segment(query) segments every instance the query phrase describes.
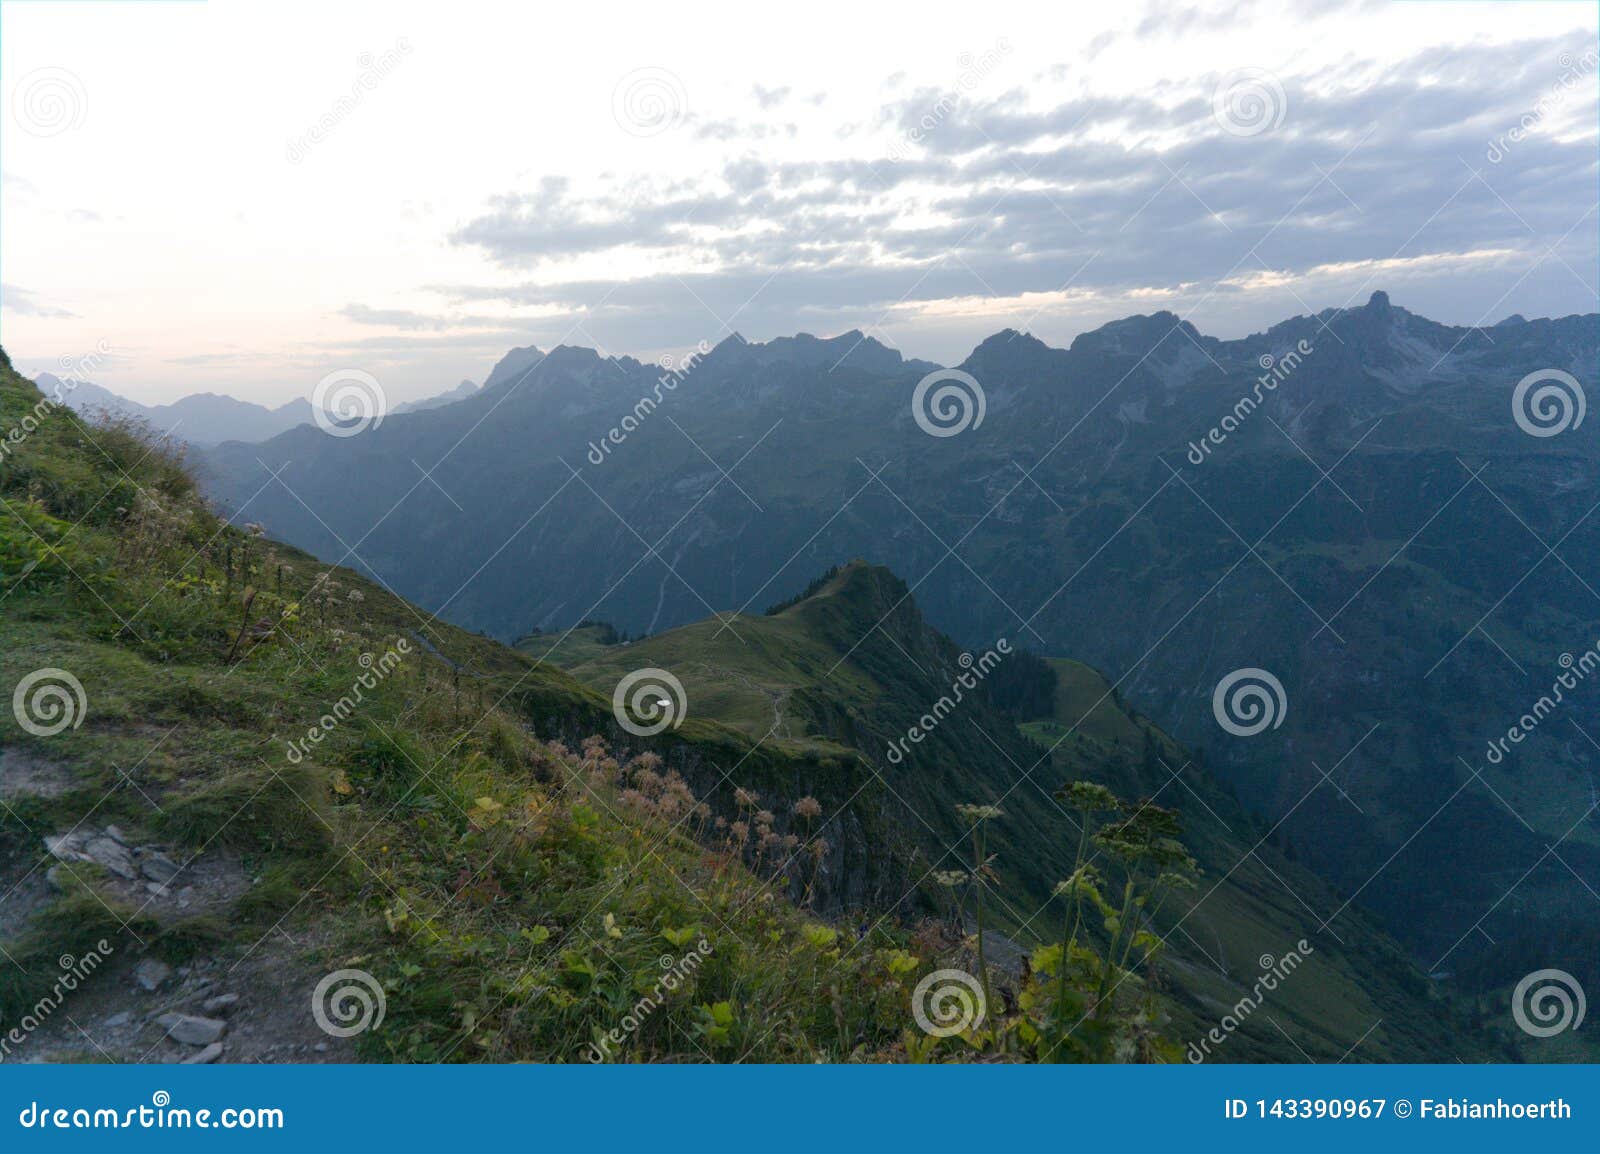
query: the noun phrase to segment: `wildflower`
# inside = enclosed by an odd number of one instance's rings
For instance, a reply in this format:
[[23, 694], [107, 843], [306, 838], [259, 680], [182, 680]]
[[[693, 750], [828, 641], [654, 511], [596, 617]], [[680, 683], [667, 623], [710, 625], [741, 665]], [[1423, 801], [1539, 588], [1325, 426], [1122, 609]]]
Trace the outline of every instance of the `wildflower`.
[[1085, 781], [1074, 781], [1055, 791], [1054, 797], [1068, 804], [1073, 809], [1083, 813], [1113, 812], [1121, 808], [1121, 802], [1109, 789], [1096, 783]]
[[797, 801], [794, 806], [794, 811], [797, 816], [808, 819], [812, 819], [820, 815], [822, 808], [820, 804], [814, 797], [806, 796]]
[[996, 806], [988, 805], [962, 804], [955, 807], [958, 814], [967, 820], [976, 823], [995, 819], [1004, 815], [1004, 811]]

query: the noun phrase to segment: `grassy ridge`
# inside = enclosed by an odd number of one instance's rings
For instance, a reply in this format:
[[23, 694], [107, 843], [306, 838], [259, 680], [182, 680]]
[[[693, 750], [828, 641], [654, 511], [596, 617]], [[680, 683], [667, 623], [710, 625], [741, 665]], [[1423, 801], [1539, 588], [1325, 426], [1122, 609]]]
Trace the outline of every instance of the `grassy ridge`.
[[[1049, 715], [1019, 722], [980, 695], [969, 698], [897, 766], [884, 751], [929, 709], [961, 670], [956, 647], [924, 624], [898, 578], [857, 561], [769, 616], [703, 621], [625, 645], [586, 644], [568, 651], [573, 674], [595, 686], [610, 685], [629, 669], [652, 665], [672, 670], [685, 684], [690, 710], [784, 747], [853, 748], [882, 774], [900, 820], [932, 869], [951, 864], [939, 851], [962, 836], [960, 825], [946, 821], [953, 799], [1005, 797], [1006, 816], [989, 830], [997, 874], [995, 920], [1026, 951], [1059, 933], [1050, 888], [1071, 870], [1071, 830], [1049, 791], [1065, 780], [1096, 780], [1125, 797], [1152, 797], [1185, 813], [1185, 842], [1205, 870], [1197, 889], [1156, 927], [1170, 939], [1160, 984], [1172, 1019], [1167, 1032], [1180, 1040], [1199, 1040], [1252, 989], [1263, 957], [1279, 958], [1305, 938], [1313, 945], [1302, 973], [1279, 988], [1217, 1051], [1222, 1061], [1338, 1059], [1359, 1040], [1364, 1059], [1420, 1060], [1501, 1052], [1505, 1039], [1474, 1026], [1371, 920], [1353, 914], [1354, 932], [1327, 933], [1320, 925], [1344, 900], [1291, 860], [1292, 847], [1243, 810], [1236, 798], [1168, 736], [1129, 709], [1098, 672], [1073, 661], [1055, 660], [1055, 704]], [[535, 637], [524, 648], [544, 653], [555, 638]], [[920, 898], [937, 904], [938, 890], [924, 885]]]

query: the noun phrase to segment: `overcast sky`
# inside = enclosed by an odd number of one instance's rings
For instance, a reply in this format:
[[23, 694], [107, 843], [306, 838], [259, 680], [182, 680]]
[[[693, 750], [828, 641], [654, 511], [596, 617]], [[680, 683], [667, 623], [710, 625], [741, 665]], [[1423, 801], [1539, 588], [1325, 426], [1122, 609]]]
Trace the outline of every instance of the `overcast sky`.
[[205, 3], [12, 3], [1, 7], [0, 339], [23, 371], [53, 370], [105, 343], [94, 380], [149, 404], [208, 389], [275, 404], [306, 394], [327, 371], [353, 366], [377, 375], [394, 402], [480, 379], [510, 346], [571, 343], [648, 357], [740, 332], [748, 338], [860, 328], [909, 354], [953, 364], [988, 333], [1015, 326], [1057, 345], [1116, 316], [1168, 308], [1225, 338], [1387, 289], [1396, 303], [1452, 324], [1598, 310], [1596, 6], [1591, 3], [1117, 4], [678, 4], [530, 5], [210, 0]]

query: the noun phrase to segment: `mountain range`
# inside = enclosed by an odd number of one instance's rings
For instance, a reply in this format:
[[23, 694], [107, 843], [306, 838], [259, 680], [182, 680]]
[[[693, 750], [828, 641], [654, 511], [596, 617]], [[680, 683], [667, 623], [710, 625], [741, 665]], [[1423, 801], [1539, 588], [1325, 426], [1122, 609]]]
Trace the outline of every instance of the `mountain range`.
[[[154, 431], [174, 436], [194, 446], [208, 446], [230, 441], [256, 444], [292, 428], [315, 423], [315, 409], [310, 401], [301, 397], [273, 408], [210, 392], [191, 394], [169, 404], [146, 406], [87, 380], [71, 384], [49, 373], [40, 373], [36, 382], [47, 395], [62, 397], [67, 406], [81, 413], [101, 412], [146, 420]], [[458, 386], [436, 396], [395, 406], [396, 414], [431, 409], [469, 397], [479, 389], [473, 381], [463, 380]]]
[[[1108, 687], [1184, 745], [1343, 897], [1319, 922], [1336, 930], [1359, 909], [1374, 914], [1428, 972], [1480, 989], [1595, 952], [1600, 860], [1592, 712], [1597, 682], [1577, 683], [1558, 709], [1536, 705], [1600, 637], [1600, 442], [1578, 408], [1556, 429], [1539, 427], [1529, 403], [1558, 371], [1582, 388], [1600, 369], [1600, 318], [1508, 319], [1488, 328], [1442, 325], [1396, 306], [1380, 291], [1363, 306], [1323, 309], [1238, 340], [1216, 340], [1169, 313], [1131, 317], [1080, 336], [1063, 350], [1011, 329], [982, 341], [949, 378], [861, 333], [751, 343], [732, 336], [689, 364], [664, 368], [579, 347], [516, 351], [473, 398], [338, 439], [302, 426], [252, 446], [218, 445], [201, 460], [203, 484], [224, 509], [330, 561], [350, 565], [444, 619], [509, 641], [601, 618], [626, 634], [652, 634], [732, 611], [750, 613], [801, 591], [817, 572], [859, 556], [902, 575], [929, 623], [975, 651], [1005, 636], [1037, 653], [1106, 671]], [[1271, 725], [1244, 737], [1221, 724], [1214, 691], [1235, 672], [1261, 670], [1282, 687]], [[1489, 745], [1519, 725], [1528, 734], [1491, 756]]]

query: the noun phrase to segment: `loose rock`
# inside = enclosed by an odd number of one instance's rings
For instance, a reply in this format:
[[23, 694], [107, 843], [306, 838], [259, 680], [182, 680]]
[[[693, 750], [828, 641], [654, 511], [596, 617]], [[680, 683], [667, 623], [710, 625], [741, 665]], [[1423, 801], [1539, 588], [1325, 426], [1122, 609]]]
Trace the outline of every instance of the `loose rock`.
[[165, 885], [179, 872], [181, 867], [164, 854], [148, 846], [138, 850], [140, 868], [145, 876], [152, 881]]
[[154, 992], [172, 976], [172, 968], [155, 957], [146, 957], [139, 962], [134, 971], [134, 979], [140, 987], [149, 992]]
[[202, 1006], [202, 1011], [208, 1015], [226, 1014], [236, 1006], [241, 997], [236, 993], [226, 993], [207, 999]]
[[206, 1064], [215, 1063], [223, 1055], [224, 1047], [221, 1042], [215, 1042], [208, 1045], [197, 1053], [184, 1059], [181, 1064]]
[[128, 849], [115, 839], [103, 836], [92, 839], [84, 847], [82, 853], [90, 860], [126, 879], [133, 880], [139, 876], [133, 859]]
[[205, 1047], [218, 1040], [226, 1030], [226, 1024], [223, 1020], [173, 1013], [163, 1015], [156, 1020], [166, 1031], [167, 1036], [173, 1040], [187, 1045]]

